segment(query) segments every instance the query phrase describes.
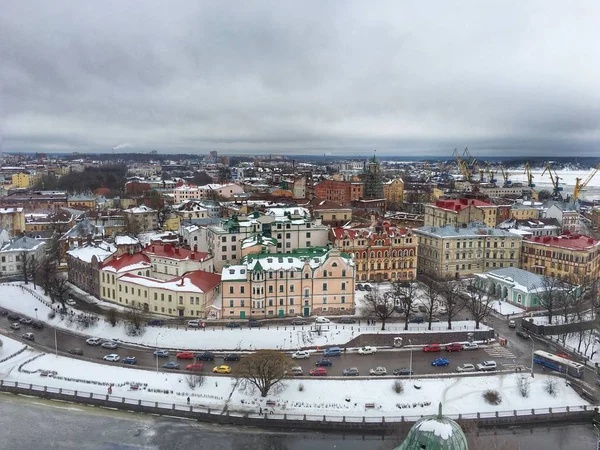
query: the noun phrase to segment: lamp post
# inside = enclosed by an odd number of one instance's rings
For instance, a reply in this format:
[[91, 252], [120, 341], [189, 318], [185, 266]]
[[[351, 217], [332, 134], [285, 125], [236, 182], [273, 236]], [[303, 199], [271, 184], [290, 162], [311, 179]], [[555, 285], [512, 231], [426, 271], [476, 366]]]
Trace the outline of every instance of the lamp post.
[[[158, 353], [155, 354], [156, 360], [156, 373], [160, 372], [159, 371], [159, 358]], [[156, 337], [155, 348], [156, 346], [156, 351], [158, 351], [158, 339], [162, 334], [163, 333], [158, 333]]]
[[594, 427], [597, 433], [597, 450], [600, 450], [600, 430], [596, 424], [594, 423], [593, 427]]
[[534, 375], [534, 341], [532, 338], [532, 345], [531, 362], [531, 376], [533, 379]]
[[409, 372], [409, 380], [413, 379], [412, 378], [412, 368], [413, 354], [412, 343], [410, 339], [408, 340], [410, 346], [411, 344], [410, 353]]
[[58, 358], [58, 354], [57, 339], [57, 334], [56, 327], [54, 327], [54, 332], [55, 348], [55, 353]]
[[36, 318], [37, 321], [38, 319], [38, 308], [33, 309], [35, 310]]

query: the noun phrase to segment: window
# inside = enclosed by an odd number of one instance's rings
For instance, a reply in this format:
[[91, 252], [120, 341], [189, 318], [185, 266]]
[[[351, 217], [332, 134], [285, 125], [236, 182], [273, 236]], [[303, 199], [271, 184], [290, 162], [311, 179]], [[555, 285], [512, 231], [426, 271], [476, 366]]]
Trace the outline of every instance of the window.
[[179, 296], [179, 304], [182, 305], [183, 305], [183, 296]]
[[281, 285], [279, 287], [279, 292], [282, 293], [284, 292], [284, 287], [285, 286]]
[[234, 300], [230, 300], [229, 302], [229, 306], [230, 308], [234, 307]]
[[346, 298], [345, 296], [341, 296], [341, 303], [344, 304], [345, 304]]
[[172, 295], [169, 294], [168, 297], [168, 301], [171, 302], [172, 300]]
[[323, 297], [322, 302], [323, 304], [327, 304], [327, 298], [325, 297]]
[[309, 239], [307, 238], [311, 238], [311, 233], [309, 232], [306, 233], [306, 238]]
[[232, 236], [231, 238], [231, 242], [236, 242], [236, 236]]
[[245, 307], [245, 300], [240, 300], [240, 307]]
[[327, 283], [323, 283], [322, 287], [323, 291], [327, 291]]
[[226, 242], [227, 241], [227, 237], [225, 236], [224, 235], [221, 239], [221, 242]]
[[240, 288], [240, 293], [243, 294], [245, 293], [245, 288], [246, 287], [242, 286]]
[[271, 293], [273, 293], [273, 286], [269, 286], [268, 288], [268, 292]]
[[346, 284], [347, 283], [343, 282], [341, 284], [341, 289], [344, 290], [346, 289]]
[[289, 298], [289, 303], [290, 305], [294, 305], [294, 300], [293, 298]]
[[222, 246], [222, 252], [226, 252], [227, 250], [227, 246]]
[[346, 271], [344, 268], [341, 272], [341, 276], [344, 277], [346, 277]]

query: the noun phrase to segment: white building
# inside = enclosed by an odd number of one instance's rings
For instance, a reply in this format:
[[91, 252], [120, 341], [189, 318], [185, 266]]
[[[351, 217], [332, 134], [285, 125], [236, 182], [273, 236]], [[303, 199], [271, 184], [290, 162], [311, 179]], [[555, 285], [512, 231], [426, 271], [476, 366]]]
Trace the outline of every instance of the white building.
[[223, 185], [219, 184], [207, 184], [209, 185], [199, 186], [185, 185], [175, 188], [174, 193], [174, 200], [176, 204], [186, 200], [213, 200], [220, 197], [220, 198], [233, 199], [237, 194], [241, 194], [245, 191], [240, 185], [234, 184], [227, 184]]
[[0, 266], [1, 274], [5, 276], [10, 275], [16, 275], [22, 273], [22, 267], [24, 256], [29, 261], [32, 257], [38, 262], [44, 259], [45, 255], [45, 242], [28, 237], [22, 237], [4, 245], [0, 251]]

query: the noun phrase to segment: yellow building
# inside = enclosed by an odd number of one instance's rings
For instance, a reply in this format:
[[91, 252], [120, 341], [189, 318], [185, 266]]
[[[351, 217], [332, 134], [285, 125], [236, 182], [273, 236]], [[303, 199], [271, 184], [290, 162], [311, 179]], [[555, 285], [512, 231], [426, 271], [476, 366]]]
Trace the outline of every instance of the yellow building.
[[472, 224], [468, 227], [458, 228], [450, 225], [445, 227], [425, 226], [412, 230], [417, 235], [419, 252], [417, 265], [419, 273], [435, 278], [442, 279], [466, 277], [492, 269], [506, 267], [519, 267], [521, 252], [521, 236], [503, 230]]
[[449, 225], [456, 227], [464, 227], [473, 222], [479, 222], [484, 224], [489, 227], [496, 227], [498, 218], [498, 206], [478, 200], [462, 198], [463, 199], [444, 200], [440, 200], [432, 204], [425, 205], [424, 216], [424, 220], [425, 226], [443, 227]]
[[355, 288], [354, 284], [355, 270], [354, 263], [348, 255], [342, 253], [337, 249], [312, 248], [295, 250], [290, 253], [258, 254], [245, 256], [240, 264], [223, 267], [221, 288], [222, 296], [222, 318], [261, 318], [295, 316], [353, 314], [355, 306], [354, 299]]
[[344, 252], [349, 254], [353, 257], [356, 267], [356, 281], [373, 281], [377, 282], [416, 279], [417, 273], [417, 238], [413, 236], [412, 231], [391, 226], [387, 223], [379, 223], [367, 228], [333, 228], [330, 233], [331, 239], [335, 246]]
[[395, 204], [402, 204], [404, 195], [404, 184], [403, 179], [397, 178], [390, 181], [383, 183], [383, 193], [388, 205]]
[[69, 196], [67, 202], [67, 207], [82, 210], [89, 210], [87, 209], [95, 210], [97, 205], [97, 198], [94, 196]]
[[20, 173], [13, 174], [12, 177], [12, 184], [14, 188], [29, 188], [31, 185], [31, 179], [29, 174], [22, 172], [18, 172]]
[[166, 231], [178, 231], [180, 227], [181, 220], [179, 216], [175, 214], [171, 214], [166, 218], [162, 228]]
[[511, 206], [511, 218], [519, 220], [538, 219], [539, 217], [540, 210], [534, 206], [525, 205], [521, 204], [515, 204]]
[[561, 236], [541, 236], [523, 240], [522, 247], [522, 268], [536, 274], [560, 278], [570, 278], [574, 279], [583, 278], [597, 280], [600, 276], [600, 241], [584, 235], [565, 235]]

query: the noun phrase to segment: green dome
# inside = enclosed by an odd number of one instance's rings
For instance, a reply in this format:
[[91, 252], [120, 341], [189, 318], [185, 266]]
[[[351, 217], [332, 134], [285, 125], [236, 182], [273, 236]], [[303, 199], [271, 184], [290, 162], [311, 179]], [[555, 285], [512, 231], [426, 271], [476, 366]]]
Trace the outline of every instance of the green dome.
[[448, 418], [442, 416], [440, 403], [438, 415], [425, 417], [416, 422], [411, 429], [403, 443], [395, 450], [468, 450], [467, 440], [460, 426], [454, 421]]

